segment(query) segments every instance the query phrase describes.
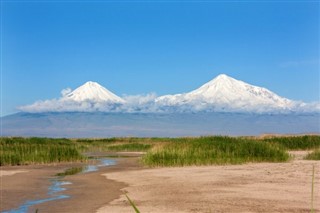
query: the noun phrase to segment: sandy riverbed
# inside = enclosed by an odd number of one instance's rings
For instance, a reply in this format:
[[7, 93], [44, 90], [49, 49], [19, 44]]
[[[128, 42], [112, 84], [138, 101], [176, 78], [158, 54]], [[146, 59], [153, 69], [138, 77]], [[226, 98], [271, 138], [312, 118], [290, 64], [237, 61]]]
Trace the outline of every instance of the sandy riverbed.
[[[37, 209], [41, 212], [51, 213], [70, 212], [85, 213], [94, 212], [100, 207], [113, 200], [118, 198], [122, 193], [121, 189], [125, 187], [127, 184], [111, 180], [106, 180], [102, 174], [107, 172], [120, 171], [129, 171], [133, 169], [137, 170], [141, 168], [137, 162], [138, 158], [126, 158], [117, 160], [117, 166], [101, 167], [99, 171], [69, 176], [65, 177], [61, 180], [73, 183], [63, 186], [66, 190], [59, 193], [70, 196], [70, 198], [46, 202], [41, 204], [30, 207], [28, 212], [33, 212]], [[0, 211], [16, 209], [26, 201], [43, 199], [51, 196], [47, 194], [48, 188], [51, 184], [50, 179], [54, 178], [57, 173], [65, 171], [66, 168], [77, 167], [83, 165], [78, 163], [74, 164], [43, 165], [19, 166], [1, 167], [2, 176], [0, 178], [1, 185], [0, 190]]]
[[[56, 200], [31, 207], [29, 212], [34, 212], [36, 208], [41, 212], [77, 212], [81, 213], [96, 212], [100, 213], [109, 212], [134, 212], [124, 196], [125, 191], [142, 212], [310, 212], [311, 202], [311, 185], [312, 165], [316, 167], [314, 207], [320, 212], [320, 162], [301, 160], [305, 152], [295, 152], [296, 159], [287, 163], [265, 163], [238, 165], [171, 168], [145, 168], [138, 164], [138, 158], [127, 158], [119, 159], [117, 165], [103, 168], [97, 172], [68, 176], [63, 179], [73, 183], [64, 187], [68, 190], [62, 193], [72, 196], [68, 199]], [[58, 173], [77, 164], [59, 164], [54, 165], [2, 167], [1, 186], [1, 200], [0, 211], [16, 208], [26, 200], [40, 199], [46, 197], [51, 178]]]
[[[311, 202], [311, 191], [312, 169], [314, 164], [316, 170], [315, 181], [315, 189], [314, 204], [317, 213], [320, 211], [320, 161], [308, 161], [297, 159], [287, 163], [266, 163], [238, 165], [171, 168], [163, 168], [147, 169], [136, 171], [125, 171], [109, 173], [104, 174], [108, 180], [114, 180], [126, 183], [128, 186], [123, 189], [136, 204], [142, 212], [238, 212], [310, 212]], [[128, 203], [124, 195], [99, 209], [97, 213], [118, 212], [133, 212], [132, 207]], [[297, 156], [301, 156], [301, 152], [296, 152]]]

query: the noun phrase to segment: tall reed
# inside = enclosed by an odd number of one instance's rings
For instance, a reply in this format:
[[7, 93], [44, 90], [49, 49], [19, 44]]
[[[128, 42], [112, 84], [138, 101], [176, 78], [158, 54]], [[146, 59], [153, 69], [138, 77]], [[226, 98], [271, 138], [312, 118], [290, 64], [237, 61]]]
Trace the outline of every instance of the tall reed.
[[265, 142], [267, 142], [273, 144], [279, 145], [285, 148], [285, 149], [294, 150], [309, 150], [313, 149], [320, 148], [320, 136], [316, 135], [307, 135], [303, 136], [299, 136], [283, 137], [273, 137], [265, 139], [262, 140]]
[[152, 149], [142, 158], [143, 163], [152, 166], [175, 166], [198, 165], [225, 164], [239, 164], [249, 162], [282, 162], [288, 160], [289, 156], [284, 149], [278, 146], [273, 146], [270, 144], [248, 139], [225, 137], [200, 137], [202, 138], [185, 139], [185, 141], [175, 142], [170, 142], [162, 146], [159, 146]]
[[70, 141], [66, 139], [60, 139], [38, 138], [0, 138], [0, 166], [7, 165], [39, 164], [46, 163], [60, 162], [73, 161], [77, 161], [84, 160], [84, 158], [77, 149], [75, 145]]

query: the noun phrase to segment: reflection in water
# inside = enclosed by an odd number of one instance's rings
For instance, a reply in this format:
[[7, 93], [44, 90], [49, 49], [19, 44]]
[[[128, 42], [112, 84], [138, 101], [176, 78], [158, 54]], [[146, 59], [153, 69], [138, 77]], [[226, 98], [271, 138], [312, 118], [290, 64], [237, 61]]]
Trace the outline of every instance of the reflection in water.
[[82, 172], [82, 173], [86, 173], [96, 171], [100, 170], [99, 169], [99, 167], [101, 167], [115, 165], [115, 160], [102, 158], [103, 159], [97, 159], [100, 161], [99, 164], [95, 165], [89, 165], [85, 166]]
[[[68, 195], [60, 194], [56, 194], [58, 193], [67, 190], [61, 186], [65, 185], [72, 184], [71, 182], [63, 181], [62, 182], [61, 177], [57, 177], [50, 180], [53, 183], [49, 186], [48, 191], [48, 193], [46, 193], [52, 197], [37, 200], [29, 201], [27, 201], [19, 207], [19, 208], [1, 212], [4, 213], [27, 213], [29, 208], [31, 206], [51, 201], [69, 198], [71, 197]], [[85, 173], [97, 171], [99, 170], [99, 167], [114, 165], [116, 164], [115, 160], [109, 159], [99, 159], [98, 158], [99, 162], [97, 165], [88, 165], [84, 167], [81, 173]]]

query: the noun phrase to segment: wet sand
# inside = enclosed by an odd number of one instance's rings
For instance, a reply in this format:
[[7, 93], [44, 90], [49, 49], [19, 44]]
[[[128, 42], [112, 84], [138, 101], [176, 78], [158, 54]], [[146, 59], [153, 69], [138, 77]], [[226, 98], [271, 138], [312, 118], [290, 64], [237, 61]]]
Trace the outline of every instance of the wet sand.
[[72, 182], [72, 185], [64, 185], [67, 191], [61, 193], [67, 194], [71, 196], [71, 198], [50, 202], [35, 206], [34, 209], [38, 208], [39, 210], [44, 209], [46, 213], [69, 212], [85, 213], [94, 212], [100, 207], [118, 198], [124, 193], [120, 190], [128, 185], [114, 180], [106, 180], [102, 174], [106, 173], [123, 171], [123, 172], [132, 170], [140, 168], [138, 162], [138, 158], [125, 158], [117, 160], [117, 165], [112, 166], [102, 167], [99, 171], [76, 175], [66, 176], [63, 180]]
[[[63, 212], [77, 212], [82, 213], [94, 212], [102, 206], [115, 199], [119, 198], [122, 193], [121, 189], [127, 186], [126, 184], [111, 180], [106, 181], [105, 177], [101, 174], [116, 171], [128, 171], [141, 168], [138, 163], [138, 158], [123, 158], [121, 159], [117, 159], [117, 165], [105, 167], [101, 167], [100, 171], [82, 174], [78, 174], [64, 177], [62, 180], [72, 182], [72, 184], [62, 186], [67, 189], [57, 194], [65, 194], [71, 196], [70, 198], [46, 202], [42, 204], [36, 205], [29, 208], [29, 212], [35, 212], [36, 208], [40, 212], [52, 213]], [[28, 200], [35, 200], [48, 198], [48, 188], [51, 184], [50, 179], [54, 177], [57, 173], [62, 172], [69, 168], [84, 165], [83, 164], [76, 164], [41, 165], [27, 166], [21, 166], [1, 167], [2, 173], [7, 175], [1, 175], [1, 200], [0, 211], [15, 209]]]
[[51, 178], [58, 172], [63, 172], [65, 168], [71, 167], [71, 164], [60, 164], [58, 165], [42, 165], [22, 166], [18, 166], [0, 167], [1, 171], [0, 182], [0, 211], [15, 209], [19, 207], [23, 203], [27, 200], [34, 200], [41, 199], [47, 197], [48, 188], [51, 184], [49, 180]]

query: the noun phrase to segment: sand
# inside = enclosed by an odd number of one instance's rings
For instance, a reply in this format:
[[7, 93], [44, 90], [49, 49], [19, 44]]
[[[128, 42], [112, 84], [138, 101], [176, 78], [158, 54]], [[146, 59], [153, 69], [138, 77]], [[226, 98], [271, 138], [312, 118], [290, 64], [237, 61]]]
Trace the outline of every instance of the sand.
[[25, 170], [18, 170], [12, 171], [8, 170], [10, 171], [6, 170], [0, 170], [0, 177], [5, 176], [10, 176], [18, 173], [29, 172]]
[[43, 198], [47, 196], [48, 187], [51, 185], [49, 179], [53, 177], [56, 173], [64, 171], [70, 164], [61, 164], [59, 165], [43, 165], [21, 166], [12, 166], [0, 167], [2, 174], [6, 174], [0, 177], [0, 211], [19, 208], [18, 207], [27, 200], [35, 200]]
[[[320, 162], [302, 160], [299, 158], [287, 163], [260, 163], [240, 165], [167, 168], [146, 169], [134, 171], [125, 171], [108, 173], [104, 174], [107, 181], [112, 180], [123, 182], [129, 185], [123, 189], [135, 203], [141, 212], [243, 212], [310, 212], [311, 204], [311, 194], [312, 168], [314, 164], [316, 170], [315, 179], [315, 188], [314, 205], [316, 212], [320, 212]], [[97, 213], [116, 212], [134, 212], [123, 194], [120, 198], [113, 201], [98, 210]], [[296, 155], [301, 156], [302, 152], [297, 152]]]
[[[35, 212], [35, 208], [42, 212], [50, 213], [65, 212], [74, 212], [85, 213], [96, 212], [100, 213], [109, 212], [115, 213], [120, 212], [134, 212], [124, 195], [125, 191], [142, 212], [252, 212], [310, 212], [311, 202], [311, 190], [312, 168], [314, 164], [316, 169], [315, 180], [315, 191], [314, 204], [316, 212], [320, 212], [320, 161], [306, 161], [302, 159], [306, 152], [294, 152], [296, 159], [287, 163], [260, 163], [240, 165], [213, 166], [171, 168], [146, 168], [138, 164], [138, 158], [123, 158], [117, 160], [117, 165], [103, 168], [97, 172], [67, 176], [62, 180], [72, 182], [72, 185], [65, 185], [66, 191], [61, 193], [71, 195], [71, 198], [47, 202], [30, 208], [30, 212]], [[2, 172], [1, 181], [1, 188], [0, 211], [16, 208], [27, 200], [42, 199], [46, 197], [51, 178], [57, 173], [80, 164], [58, 164], [53, 165], [1, 167]]]
[[[67, 189], [59, 193], [71, 196], [71, 198], [52, 201], [30, 207], [28, 212], [34, 213], [37, 208], [41, 212], [51, 213], [64, 212], [69, 212], [86, 213], [95, 212], [97, 209], [111, 201], [117, 199], [122, 193], [121, 189], [127, 186], [125, 183], [111, 180], [106, 180], [102, 174], [107, 172], [118, 171], [124, 171], [137, 170], [141, 168], [137, 162], [138, 158], [126, 158], [117, 160], [117, 165], [108, 167], [103, 167], [97, 172], [73, 175], [65, 177], [61, 180], [71, 182], [72, 184], [62, 186]], [[0, 179], [1, 184], [0, 187], [0, 212], [7, 210], [16, 209], [26, 201], [42, 199], [50, 197], [48, 194], [48, 188], [51, 184], [50, 179], [54, 178], [56, 174], [64, 171], [68, 168], [81, 166], [82, 164], [76, 163], [74, 164], [67, 164], [45, 165], [17, 166], [0, 167], [2, 174], [11, 174], [11, 176], [7, 175], [3, 175]], [[25, 173], [18, 173], [22, 171]]]

